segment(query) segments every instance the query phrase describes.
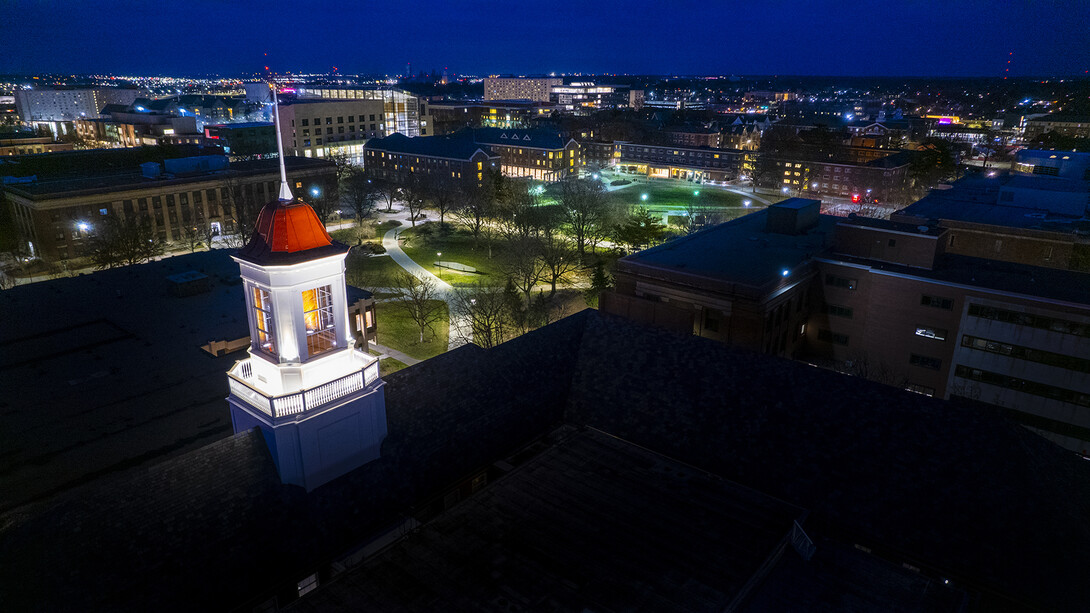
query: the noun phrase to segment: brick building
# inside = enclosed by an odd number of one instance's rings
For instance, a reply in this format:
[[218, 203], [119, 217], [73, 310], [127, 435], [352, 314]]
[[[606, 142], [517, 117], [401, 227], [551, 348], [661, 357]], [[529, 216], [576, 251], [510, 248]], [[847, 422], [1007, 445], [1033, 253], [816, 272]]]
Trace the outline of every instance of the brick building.
[[416, 174], [470, 184], [481, 185], [487, 178], [488, 172], [500, 169], [500, 157], [492, 152], [487, 146], [482, 146], [463, 136], [443, 136], [410, 138], [400, 134], [395, 134], [385, 138], [370, 140], [365, 147], [365, 169], [370, 177], [397, 182], [404, 181], [409, 175]]

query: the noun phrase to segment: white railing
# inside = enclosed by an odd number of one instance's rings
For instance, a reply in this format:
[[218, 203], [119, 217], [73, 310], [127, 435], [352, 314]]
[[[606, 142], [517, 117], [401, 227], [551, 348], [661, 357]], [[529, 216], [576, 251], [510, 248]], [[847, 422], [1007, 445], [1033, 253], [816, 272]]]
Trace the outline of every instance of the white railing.
[[247, 383], [248, 375], [252, 375], [252, 369], [248, 359], [240, 362], [229, 373], [229, 387], [232, 394], [245, 400], [263, 412], [275, 418], [293, 415], [321, 407], [359, 391], [375, 382], [379, 377], [377, 360], [360, 370], [313, 388], [290, 394], [279, 396], [268, 396]]

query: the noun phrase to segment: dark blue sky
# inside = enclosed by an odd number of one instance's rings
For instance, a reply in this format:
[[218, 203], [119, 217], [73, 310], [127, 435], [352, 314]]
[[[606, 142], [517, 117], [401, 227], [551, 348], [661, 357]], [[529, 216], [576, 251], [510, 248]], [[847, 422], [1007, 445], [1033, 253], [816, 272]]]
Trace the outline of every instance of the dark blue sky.
[[101, 3], [65, 0], [0, 0], [0, 72], [107, 72], [132, 74], [231, 73], [260, 70], [263, 52], [269, 51], [274, 70], [327, 72], [333, 65], [348, 73], [399, 73], [410, 60], [414, 70], [448, 67], [460, 73], [621, 72], [648, 74], [763, 74], [1001, 76], [1010, 51], [1014, 52], [1011, 75], [1083, 75], [1090, 67], [1090, 4], [1085, 0], [950, 0], [943, 2], [904, 0], [752, 0], [745, 2], [547, 0], [542, 2], [475, 0], [358, 1], [336, 0], [322, 2], [227, 0], [105, 0]]

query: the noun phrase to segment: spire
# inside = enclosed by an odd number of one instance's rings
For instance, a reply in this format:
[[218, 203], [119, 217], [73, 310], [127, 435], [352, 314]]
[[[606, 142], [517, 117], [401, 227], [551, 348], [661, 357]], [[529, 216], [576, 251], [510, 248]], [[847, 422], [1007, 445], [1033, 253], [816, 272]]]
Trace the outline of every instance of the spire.
[[270, 88], [274, 104], [274, 119], [276, 130], [276, 138], [278, 147], [281, 182], [279, 197], [279, 201], [293, 201], [293, 196], [289, 187], [286, 175], [286, 170], [279, 115], [278, 98], [275, 85], [270, 84]]

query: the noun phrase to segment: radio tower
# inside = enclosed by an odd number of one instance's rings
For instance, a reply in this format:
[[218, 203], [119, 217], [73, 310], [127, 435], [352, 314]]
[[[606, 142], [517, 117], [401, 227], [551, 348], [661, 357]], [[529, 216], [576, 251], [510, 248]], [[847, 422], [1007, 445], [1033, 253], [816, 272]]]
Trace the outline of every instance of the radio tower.
[[1006, 80], [1008, 79], [1011, 65], [1013, 58], [1013, 51], [1009, 53], [1007, 60], [1003, 79]]

